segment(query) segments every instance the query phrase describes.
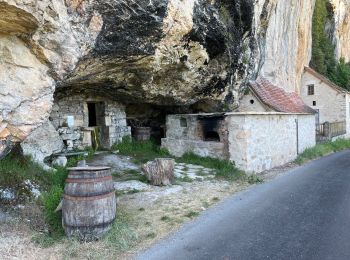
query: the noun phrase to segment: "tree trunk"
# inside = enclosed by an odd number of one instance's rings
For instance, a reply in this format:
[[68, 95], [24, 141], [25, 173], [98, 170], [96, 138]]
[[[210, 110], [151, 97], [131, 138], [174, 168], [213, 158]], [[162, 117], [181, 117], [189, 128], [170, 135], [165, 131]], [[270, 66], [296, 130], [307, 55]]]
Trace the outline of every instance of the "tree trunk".
[[174, 159], [162, 158], [157, 158], [153, 161], [148, 162], [142, 166], [142, 169], [145, 175], [152, 185], [160, 186], [163, 185], [171, 185], [174, 181], [174, 173], [175, 161]]

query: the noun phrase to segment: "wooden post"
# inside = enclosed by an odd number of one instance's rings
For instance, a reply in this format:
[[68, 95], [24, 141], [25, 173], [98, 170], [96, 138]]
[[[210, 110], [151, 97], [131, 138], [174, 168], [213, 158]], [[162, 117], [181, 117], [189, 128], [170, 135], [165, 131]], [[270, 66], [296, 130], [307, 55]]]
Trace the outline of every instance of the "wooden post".
[[165, 185], [171, 185], [174, 181], [174, 173], [175, 161], [174, 159], [166, 158], [157, 158], [153, 161], [148, 162], [142, 166], [142, 170], [147, 178], [153, 186], [154, 185], [158, 186]]

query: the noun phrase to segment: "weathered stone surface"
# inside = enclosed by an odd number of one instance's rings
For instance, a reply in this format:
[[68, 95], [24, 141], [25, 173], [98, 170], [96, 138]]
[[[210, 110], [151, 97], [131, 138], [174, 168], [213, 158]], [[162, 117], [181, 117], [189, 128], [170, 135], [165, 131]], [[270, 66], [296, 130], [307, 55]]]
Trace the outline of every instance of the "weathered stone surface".
[[61, 152], [64, 146], [62, 140], [59, 135], [55, 130], [55, 129], [50, 122], [47, 122], [32, 132], [21, 144], [22, 149], [24, 154], [31, 155], [34, 161], [41, 163], [43, 162], [45, 157], [49, 156], [54, 153]]
[[[215, 1], [199, 0], [141, 0], [137, 1], [91, 0], [1, 0], [0, 5], [0, 55], [5, 58], [0, 60], [0, 156], [4, 155], [14, 142], [21, 141], [46, 120], [51, 109], [53, 92], [56, 84], [57, 96], [69, 96], [73, 94], [90, 93], [111, 98], [124, 103], [147, 103], [161, 105], [194, 107], [202, 111], [230, 110], [236, 107], [247, 82], [261, 75], [278, 85], [284, 86], [288, 91], [298, 91], [303, 67], [309, 63], [311, 52], [311, 32], [312, 16], [315, 0], [219, 0]], [[345, 0], [331, 0], [335, 8], [334, 19], [334, 39], [338, 55], [349, 59], [349, 2]]]
[[57, 158], [53, 160], [52, 164], [55, 165], [59, 166], [64, 167], [67, 165], [67, 157], [63, 156], [61, 156], [57, 157]]
[[350, 40], [349, 42], [350, 36], [350, 0], [329, 0], [333, 7], [333, 27], [330, 32], [333, 39], [333, 42], [335, 46], [336, 54], [338, 59], [343, 57], [348, 63], [350, 60]]

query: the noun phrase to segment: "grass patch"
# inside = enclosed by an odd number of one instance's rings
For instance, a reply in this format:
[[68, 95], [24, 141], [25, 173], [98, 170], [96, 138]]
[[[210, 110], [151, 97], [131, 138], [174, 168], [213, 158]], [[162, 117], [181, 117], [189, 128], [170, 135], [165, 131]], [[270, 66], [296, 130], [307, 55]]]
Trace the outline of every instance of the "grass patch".
[[106, 244], [108, 246], [112, 249], [120, 251], [124, 251], [130, 249], [138, 243], [138, 237], [136, 233], [130, 226], [131, 221], [131, 216], [122, 209], [118, 208], [117, 214], [117, 218], [113, 224], [112, 229], [104, 236], [103, 240]]
[[163, 221], [169, 221], [172, 219], [168, 216], [165, 215], [161, 217], [160, 220]]
[[192, 211], [188, 212], [185, 216], [185, 217], [192, 218], [196, 217], [200, 214], [199, 213], [195, 211]]
[[[167, 150], [159, 147], [152, 141], [139, 142], [134, 140], [129, 137], [124, 137], [121, 142], [112, 146], [112, 150], [117, 151], [123, 155], [132, 156], [135, 163], [141, 164], [154, 159], [158, 157], [172, 157]], [[185, 153], [181, 158], [177, 158], [175, 162], [180, 163], [193, 164], [200, 165], [206, 168], [216, 169], [216, 177], [222, 179], [233, 181], [240, 180], [245, 180], [246, 176], [244, 172], [240, 170], [235, 167], [234, 163], [227, 160], [223, 160], [207, 157], [203, 157], [196, 155], [192, 153]], [[184, 171], [188, 170], [188, 166], [185, 166]], [[185, 179], [180, 181], [186, 181]]]
[[194, 180], [189, 177], [190, 176], [185, 175], [182, 177], [176, 179], [181, 182], [186, 182], [190, 183], [194, 181]]
[[152, 232], [150, 234], [149, 232], [146, 236], [147, 239], [152, 239], [156, 238], [157, 234], [156, 236], [156, 233]]
[[333, 142], [330, 141], [322, 144], [318, 144], [315, 146], [311, 148], [306, 149], [303, 153], [299, 155], [295, 161], [298, 164], [302, 164], [308, 161], [322, 157], [331, 153], [341, 151], [350, 148], [350, 139], [339, 139]]
[[126, 181], [135, 180], [140, 181], [146, 183], [148, 183], [148, 180], [146, 176], [142, 174], [139, 171], [131, 169], [130, 170], [126, 170], [122, 172], [118, 173], [113, 173], [112, 176], [116, 179], [114, 180], [121, 181]]
[[259, 176], [255, 174], [253, 174], [247, 177], [247, 179], [248, 183], [251, 184], [257, 184], [262, 183], [264, 182], [262, 178]]
[[218, 202], [220, 199], [217, 197], [213, 197], [212, 200], [216, 202]]
[[44, 207], [44, 214], [46, 222], [49, 226], [49, 231], [52, 238], [59, 238], [63, 236], [64, 235], [64, 231], [62, 227], [62, 218], [61, 213], [56, 213], [55, 210], [60, 202], [62, 197], [63, 190], [62, 187], [58, 186], [53, 186], [51, 190], [47, 192], [42, 195], [42, 203]]
[[244, 179], [246, 178], [246, 176], [244, 172], [240, 170], [235, 167], [234, 163], [231, 162], [227, 160], [222, 160], [214, 158], [207, 157], [203, 157], [196, 155], [192, 153], [186, 153], [180, 158], [179, 158], [175, 160], [179, 163], [184, 163], [191, 164], [200, 165], [206, 168], [216, 169], [216, 177], [222, 179], [233, 181]]
[[42, 191], [46, 191], [51, 190], [53, 186], [58, 186], [63, 187], [67, 174], [66, 170], [63, 168], [59, 168], [55, 171], [47, 171], [43, 170], [41, 166], [33, 162], [30, 157], [24, 156], [17, 156], [9, 155], [0, 161], [0, 188], [3, 189], [10, 188], [16, 191], [16, 195], [18, 195], [19, 199], [22, 199], [22, 195], [29, 197], [29, 191], [23, 184], [25, 180], [29, 180], [34, 183], [38, 185]]
[[114, 151], [118, 151], [119, 154], [123, 155], [132, 156], [135, 163], [142, 164], [154, 159], [158, 157], [170, 157], [169, 152], [165, 149], [163, 149], [156, 145], [154, 141], [151, 140], [142, 142], [136, 141], [128, 136], [123, 138], [122, 142], [113, 145], [111, 149]]

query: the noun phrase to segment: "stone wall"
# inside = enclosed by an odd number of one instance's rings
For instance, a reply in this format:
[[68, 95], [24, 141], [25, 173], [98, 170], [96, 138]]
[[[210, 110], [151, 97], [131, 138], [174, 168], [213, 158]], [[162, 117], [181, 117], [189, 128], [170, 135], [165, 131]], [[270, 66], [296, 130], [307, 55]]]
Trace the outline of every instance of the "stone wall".
[[[303, 74], [302, 80], [301, 97], [306, 104], [316, 110], [319, 110], [319, 118], [320, 123], [329, 122], [346, 121], [344, 120], [348, 119], [347, 112], [348, 114], [345, 89], [344, 91], [340, 91], [331, 87], [325, 82], [319, 79], [310, 73], [307, 72]], [[308, 95], [308, 85], [314, 84], [314, 95]], [[316, 105], [314, 107], [313, 102], [316, 101]]]
[[[308, 114], [291, 114], [272, 112], [248, 112], [244, 113], [229, 113], [225, 114], [225, 120], [224, 129], [227, 133], [227, 137], [220, 140], [220, 142], [209, 142], [202, 140], [196, 132], [199, 123], [198, 119], [200, 115], [171, 115], [167, 117], [167, 129], [166, 138], [162, 139], [162, 146], [170, 151], [170, 153], [176, 156], [180, 156], [187, 152], [192, 152], [201, 156], [207, 156], [224, 159], [228, 159], [235, 162], [237, 167], [249, 173], [255, 172], [257, 173], [282, 165], [295, 159], [299, 153], [316, 144], [315, 129], [315, 119], [314, 115]], [[181, 118], [186, 118], [188, 123], [186, 127], [181, 126]]]
[[[207, 156], [217, 158], [228, 158], [228, 153], [227, 140], [228, 134], [225, 120], [219, 120], [216, 126], [212, 129], [217, 132], [220, 138], [220, 141], [204, 141], [205, 135], [201, 121], [200, 115], [194, 114], [184, 114], [182, 115], [168, 115], [166, 123], [166, 138], [162, 138], [162, 147], [167, 148], [170, 152], [172, 154], [179, 157], [188, 152], [192, 152], [201, 156]], [[207, 114], [208, 118], [212, 118], [215, 114]]]
[[314, 146], [316, 142], [315, 137], [315, 120], [314, 115], [293, 114], [289, 114], [273, 112], [267, 113], [232, 113], [228, 114], [227, 118], [229, 133], [229, 148], [230, 160], [235, 162], [237, 167], [248, 172], [254, 172], [258, 173], [284, 164], [293, 160], [298, 156], [298, 148], [300, 153], [309, 147]]
[[238, 112], [267, 112], [272, 110], [270, 109], [269, 109], [260, 102], [256, 96], [251, 93], [251, 91], [249, 91], [249, 93], [243, 96], [241, 100], [240, 101], [240, 105], [238, 109]]
[[[119, 103], [105, 98], [84, 96], [72, 96], [55, 100], [50, 118], [53, 124], [69, 148], [83, 148], [92, 144], [92, 133], [95, 128], [89, 126], [89, 119], [88, 102], [99, 104], [104, 107], [104, 111], [100, 118], [97, 118], [98, 121], [99, 133], [101, 137], [101, 147], [108, 148], [116, 142], [121, 141], [124, 136], [131, 135], [130, 127], [127, 126], [126, 120], [125, 107]], [[74, 117], [74, 126], [68, 126], [69, 123], [67, 117], [72, 116]]]

